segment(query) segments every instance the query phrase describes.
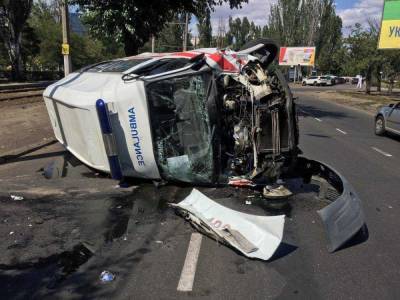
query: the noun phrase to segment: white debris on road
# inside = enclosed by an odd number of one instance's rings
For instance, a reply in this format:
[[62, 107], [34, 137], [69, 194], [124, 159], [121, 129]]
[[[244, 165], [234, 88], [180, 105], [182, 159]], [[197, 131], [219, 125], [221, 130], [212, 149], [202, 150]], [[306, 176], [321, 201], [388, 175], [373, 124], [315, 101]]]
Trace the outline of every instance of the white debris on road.
[[219, 241], [221, 241], [235, 248], [248, 257], [266, 260], [270, 259], [280, 244], [283, 236], [284, 223], [285, 219], [284, 215], [268, 217], [245, 214], [225, 207], [213, 201], [197, 190], [193, 189], [190, 195], [178, 204], [172, 205], [180, 210], [187, 218], [199, 231], [204, 233]]
[[15, 201], [19, 201], [24, 200], [24, 197], [15, 195], [10, 195], [11, 199]]

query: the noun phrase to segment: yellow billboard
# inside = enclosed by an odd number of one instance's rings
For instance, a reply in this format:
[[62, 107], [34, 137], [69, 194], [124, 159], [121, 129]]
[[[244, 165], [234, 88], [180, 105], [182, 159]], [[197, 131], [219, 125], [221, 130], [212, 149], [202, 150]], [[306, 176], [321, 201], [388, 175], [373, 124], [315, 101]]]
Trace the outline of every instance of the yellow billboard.
[[384, 4], [379, 42], [378, 49], [400, 49], [400, 0], [385, 0]]

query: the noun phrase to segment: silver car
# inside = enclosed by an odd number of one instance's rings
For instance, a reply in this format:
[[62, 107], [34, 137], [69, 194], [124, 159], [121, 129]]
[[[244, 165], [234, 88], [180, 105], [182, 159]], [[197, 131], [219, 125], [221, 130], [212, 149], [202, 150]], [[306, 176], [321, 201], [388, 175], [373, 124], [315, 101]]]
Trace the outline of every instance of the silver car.
[[376, 115], [375, 120], [375, 135], [382, 135], [388, 132], [394, 133], [400, 135], [400, 102], [398, 103], [390, 104], [379, 109]]

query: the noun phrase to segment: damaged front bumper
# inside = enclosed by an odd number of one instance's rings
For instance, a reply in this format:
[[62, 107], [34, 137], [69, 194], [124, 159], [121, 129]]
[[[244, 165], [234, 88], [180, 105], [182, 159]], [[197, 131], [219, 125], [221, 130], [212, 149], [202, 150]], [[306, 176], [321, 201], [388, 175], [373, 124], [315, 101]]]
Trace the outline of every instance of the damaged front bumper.
[[[272, 216], [259, 216], [242, 213], [225, 207], [213, 201], [198, 191], [194, 189], [188, 197], [179, 203], [173, 205], [197, 230], [238, 250], [248, 257], [266, 260], [270, 259], [279, 246], [283, 238], [284, 220], [284, 215]], [[300, 157], [296, 160], [293, 176], [288, 175], [286, 180], [302, 177], [302, 181], [307, 184], [311, 183], [319, 185], [318, 198], [324, 202], [330, 202], [327, 206], [317, 211], [324, 224], [329, 241], [328, 250], [332, 252], [342, 247], [364, 227], [365, 221], [361, 201], [352, 187], [345, 178], [332, 168], [320, 162]]]
[[319, 184], [319, 199], [331, 202], [330, 204], [322, 209], [317, 211], [324, 224], [329, 241], [328, 250], [333, 252], [341, 247], [355, 235], [365, 224], [365, 219], [362, 207], [361, 201], [351, 184], [338, 172], [331, 167], [318, 161], [307, 159], [303, 157], [298, 157], [296, 165], [295, 173], [302, 174], [305, 183], [313, 182]]
[[320, 162], [303, 158], [299, 158], [299, 165], [303, 170], [308, 178], [305, 180], [310, 180], [317, 181], [319, 185], [319, 198], [331, 201], [329, 205], [317, 211], [324, 224], [329, 242], [328, 250], [332, 252], [340, 248], [358, 232], [365, 224], [365, 219], [362, 207], [361, 201], [351, 184], [338, 172], [331, 167]]

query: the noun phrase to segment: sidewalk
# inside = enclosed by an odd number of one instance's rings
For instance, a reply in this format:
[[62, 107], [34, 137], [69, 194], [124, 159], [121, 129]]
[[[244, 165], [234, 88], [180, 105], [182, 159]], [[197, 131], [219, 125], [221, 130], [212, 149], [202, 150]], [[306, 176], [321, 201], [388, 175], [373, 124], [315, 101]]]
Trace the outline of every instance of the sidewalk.
[[8, 155], [14, 155], [27, 150], [55, 140], [53, 132], [44, 102], [45, 101], [37, 101], [32, 102], [33, 99], [14, 100], [6, 102], [0, 102], [0, 108], [2, 115], [0, 119], [0, 142], [0, 157]]

